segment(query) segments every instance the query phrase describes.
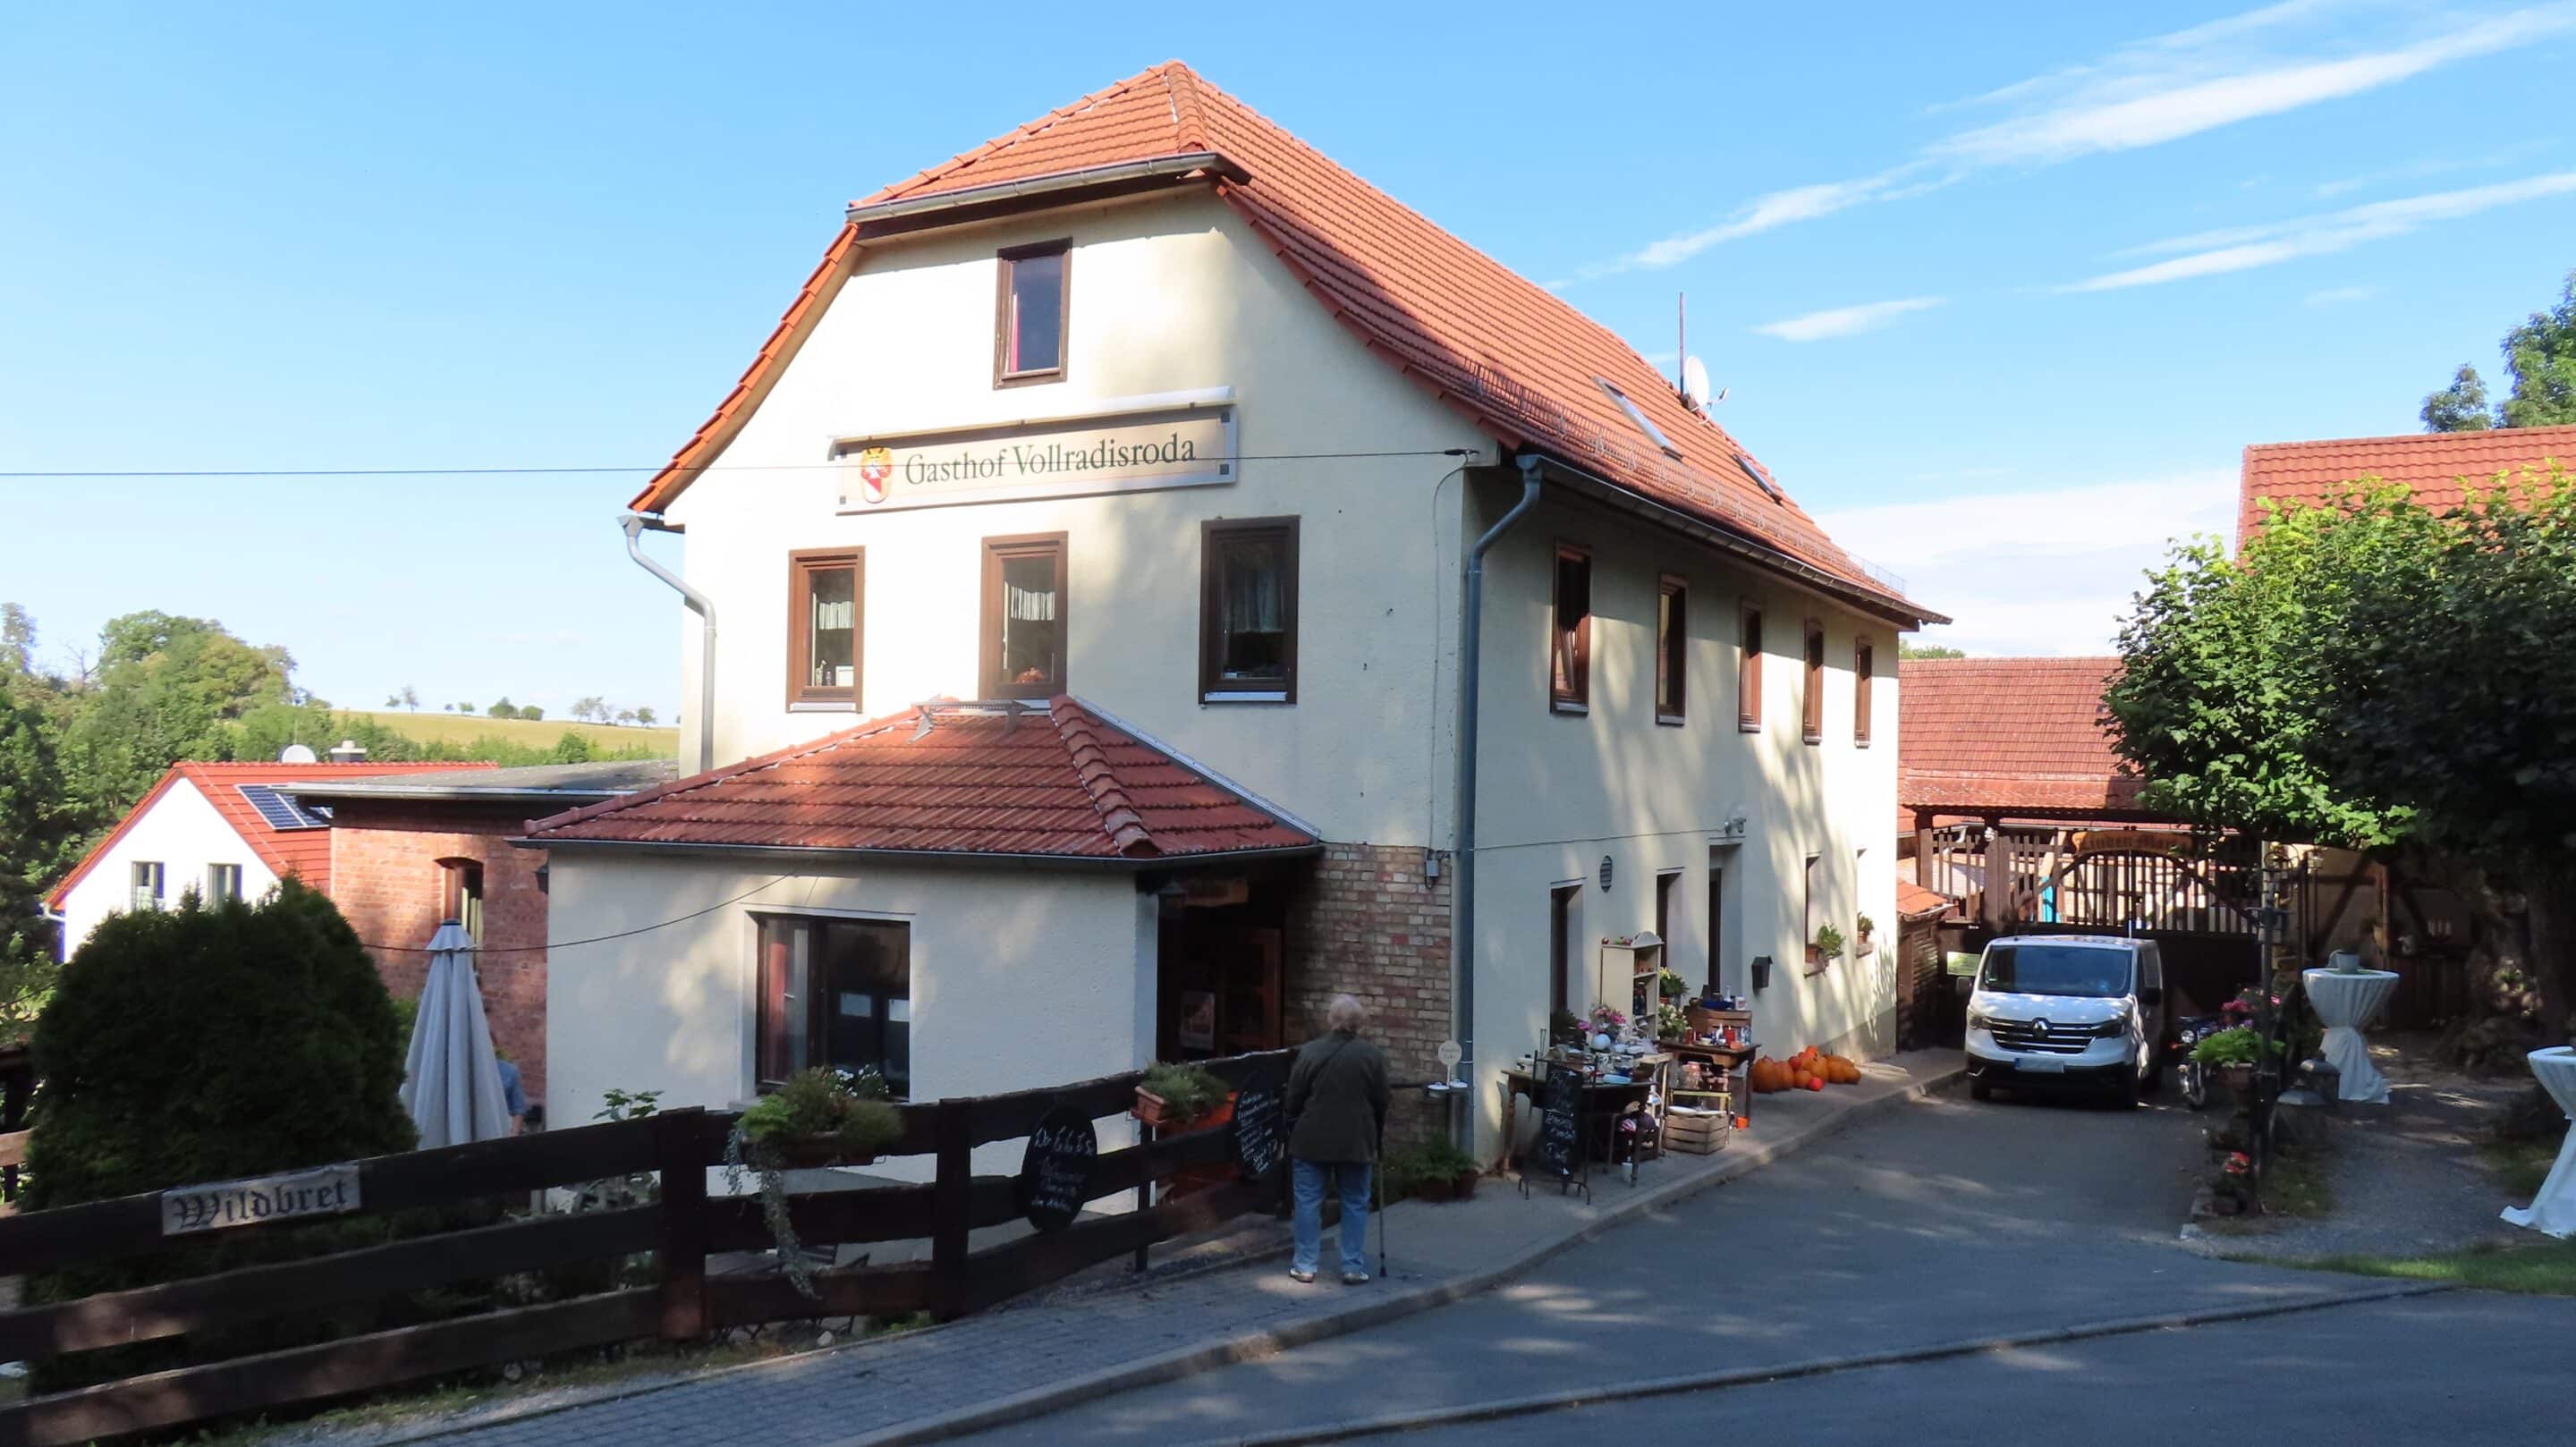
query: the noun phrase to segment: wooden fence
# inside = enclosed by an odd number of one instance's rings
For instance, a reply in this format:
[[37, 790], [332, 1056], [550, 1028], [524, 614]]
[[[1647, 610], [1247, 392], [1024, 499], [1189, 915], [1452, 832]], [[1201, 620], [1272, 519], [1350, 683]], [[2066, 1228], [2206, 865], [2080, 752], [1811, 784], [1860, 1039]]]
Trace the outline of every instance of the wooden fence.
[[[1105, 1152], [1094, 1161], [1085, 1200], [1139, 1192], [1138, 1208], [970, 1251], [969, 1232], [1022, 1218], [1017, 1177], [973, 1174], [975, 1146], [1025, 1137], [1059, 1107], [1092, 1119], [1126, 1113], [1141, 1075], [1129, 1073], [1053, 1089], [901, 1106], [904, 1135], [886, 1154], [935, 1157], [930, 1183], [793, 1195], [788, 1206], [796, 1237], [808, 1245], [929, 1240], [929, 1260], [816, 1271], [808, 1297], [783, 1272], [709, 1276], [708, 1255], [771, 1249], [757, 1196], [709, 1197], [707, 1172], [721, 1163], [733, 1116], [694, 1110], [355, 1162], [359, 1216], [444, 1206], [651, 1173], [660, 1177], [659, 1200], [644, 1205], [532, 1217], [0, 1312], [0, 1360], [35, 1361], [257, 1323], [446, 1285], [651, 1253], [654, 1283], [116, 1379], [0, 1408], [0, 1447], [48, 1447], [128, 1436], [264, 1409], [310, 1403], [562, 1351], [650, 1338], [685, 1342], [729, 1326], [829, 1316], [964, 1315], [1087, 1267], [1273, 1203], [1279, 1180], [1243, 1180], [1147, 1206], [1142, 1189], [1181, 1170], [1233, 1161], [1238, 1144], [1232, 1123]], [[188, 1238], [164, 1234], [163, 1191], [0, 1219], [0, 1277], [61, 1270], [157, 1251]], [[1259, 1074], [1284, 1082], [1288, 1051], [1205, 1062], [1237, 1086]], [[224, 1238], [352, 1218], [311, 1215], [226, 1229]]]

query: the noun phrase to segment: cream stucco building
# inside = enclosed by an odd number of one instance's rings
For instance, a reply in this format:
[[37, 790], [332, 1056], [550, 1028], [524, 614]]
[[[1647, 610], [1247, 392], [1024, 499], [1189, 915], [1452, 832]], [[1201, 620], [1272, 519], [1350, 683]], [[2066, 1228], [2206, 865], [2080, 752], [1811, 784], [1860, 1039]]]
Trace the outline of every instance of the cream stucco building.
[[1495, 1126], [1497, 1071], [1537, 1042], [1553, 1006], [1588, 1007], [1598, 940], [1657, 928], [1686, 979], [1738, 994], [1772, 961], [1754, 1004], [1768, 1045], [1889, 1048], [1892, 948], [1807, 966], [1817, 927], [1895, 920], [1896, 637], [1932, 616], [1829, 541], [1749, 454], [1615, 337], [1173, 64], [1143, 73], [853, 205], [848, 223], [734, 394], [633, 504], [645, 527], [681, 533], [685, 694], [683, 782], [536, 827], [552, 857], [550, 1052], [560, 1119], [585, 1119], [602, 1090], [664, 1088], [667, 1103], [728, 1104], [795, 1063], [879, 1063], [898, 1038], [914, 1099], [1049, 1084], [1184, 1055], [1303, 1040], [1333, 992], [1369, 999], [1402, 1078], [1428, 1078], [1444, 1037], [1469, 1044], [1477, 1131]]

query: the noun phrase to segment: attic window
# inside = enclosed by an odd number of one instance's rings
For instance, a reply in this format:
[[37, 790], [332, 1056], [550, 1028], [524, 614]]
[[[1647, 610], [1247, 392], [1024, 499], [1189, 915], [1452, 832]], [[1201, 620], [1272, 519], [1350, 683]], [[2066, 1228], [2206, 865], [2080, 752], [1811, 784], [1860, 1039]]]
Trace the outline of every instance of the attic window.
[[1763, 469], [1748, 456], [1740, 452], [1735, 457], [1741, 470], [1768, 496], [1776, 502], [1785, 502], [1785, 496]]
[[1605, 379], [1596, 378], [1597, 382], [1610, 397], [1617, 402], [1634, 424], [1643, 432], [1666, 454], [1679, 460], [1683, 454], [1644, 413], [1634, 400], [1618, 387]]

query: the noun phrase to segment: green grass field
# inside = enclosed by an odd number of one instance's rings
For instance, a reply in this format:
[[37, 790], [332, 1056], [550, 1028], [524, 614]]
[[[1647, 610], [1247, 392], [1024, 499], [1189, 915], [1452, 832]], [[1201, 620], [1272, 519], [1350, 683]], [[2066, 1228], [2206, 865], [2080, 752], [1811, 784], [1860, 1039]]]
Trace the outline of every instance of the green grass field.
[[650, 751], [665, 756], [677, 755], [678, 735], [675, 727], [624, 727], [548, 719], [535, 721], [447, 713], [426, 709], [418, 712], [338, 710], [346, 717], [362, 718], [421, 743], [467, 744], [478, 738], [496, 738], [533, 748], [551, 747], [566, 731], [577, 734], [604, 752]]

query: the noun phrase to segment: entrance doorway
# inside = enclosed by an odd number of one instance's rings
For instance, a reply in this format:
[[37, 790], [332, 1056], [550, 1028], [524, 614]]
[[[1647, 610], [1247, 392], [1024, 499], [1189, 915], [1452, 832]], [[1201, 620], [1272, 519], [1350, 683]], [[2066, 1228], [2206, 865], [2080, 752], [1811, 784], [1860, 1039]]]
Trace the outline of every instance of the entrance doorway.
[[1276, 878], [1196, 877], [1166, 886], [1160, 897], [1157, 1056], [1167, 1060], [1197, 1059], [1282, 1048], [1285, 1043], [1284, 941], [1289, 884]]

